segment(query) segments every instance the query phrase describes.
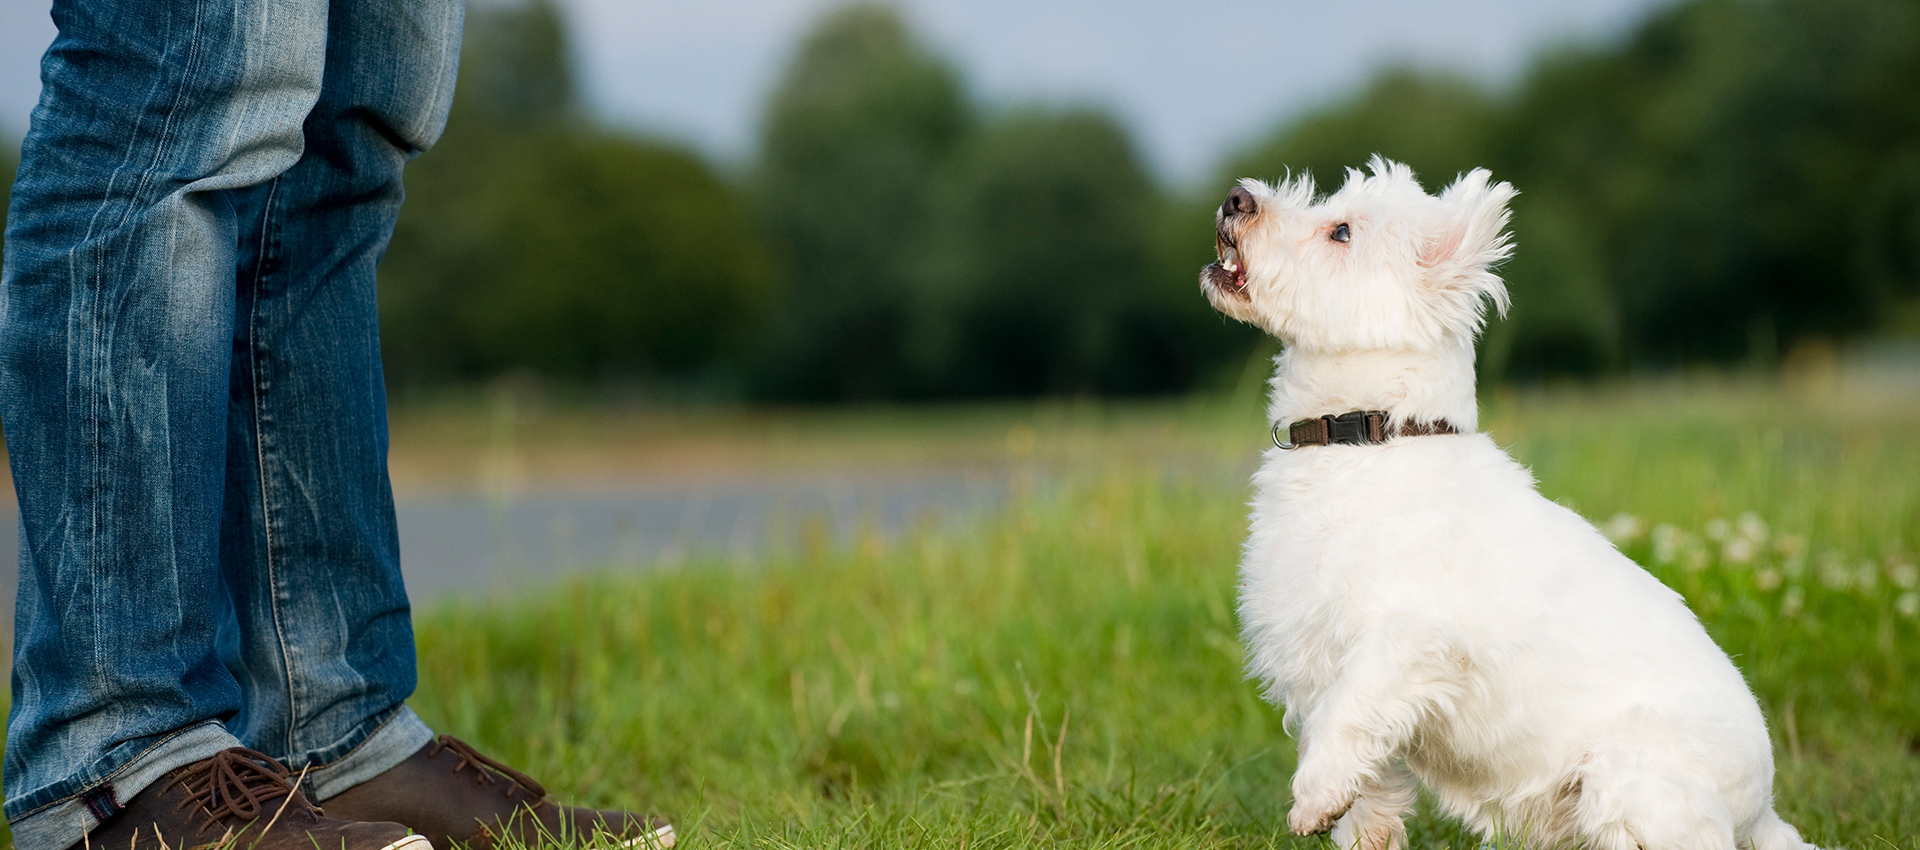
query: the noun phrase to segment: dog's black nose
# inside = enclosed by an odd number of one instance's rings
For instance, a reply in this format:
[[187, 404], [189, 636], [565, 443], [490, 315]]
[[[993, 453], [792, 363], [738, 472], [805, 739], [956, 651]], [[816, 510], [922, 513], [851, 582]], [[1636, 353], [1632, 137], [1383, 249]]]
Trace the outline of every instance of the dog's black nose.
[[1221, 211], [1223, 215], [1250, 214], [1256, 211], [1257, 205], [1254, 197], [1250, 191], [1240, 186], [1235, 186], [1222, 206]]

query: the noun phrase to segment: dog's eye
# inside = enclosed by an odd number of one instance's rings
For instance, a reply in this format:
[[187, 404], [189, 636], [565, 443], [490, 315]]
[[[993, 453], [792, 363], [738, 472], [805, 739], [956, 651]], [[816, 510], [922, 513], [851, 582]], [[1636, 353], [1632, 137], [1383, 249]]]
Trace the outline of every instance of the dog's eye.
[[1341, 243], [1348, 243], [1351, 237], [1349, 225], [1345, 223], [1341, 223], [1334, 228], [1330, 233], [1330, 237], [1333, 241]]

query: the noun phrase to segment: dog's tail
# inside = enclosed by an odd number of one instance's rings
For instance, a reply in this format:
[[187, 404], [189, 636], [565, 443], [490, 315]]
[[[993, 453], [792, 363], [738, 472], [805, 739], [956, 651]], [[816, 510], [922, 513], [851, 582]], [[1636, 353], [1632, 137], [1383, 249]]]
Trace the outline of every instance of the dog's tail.
[[1804, 842], [1794, 827], [1781, 819], [1770, 809], [1764, 813], [1752, 832], [1750, 842], [1753, 850], [1819, 850], [1814, 845]]

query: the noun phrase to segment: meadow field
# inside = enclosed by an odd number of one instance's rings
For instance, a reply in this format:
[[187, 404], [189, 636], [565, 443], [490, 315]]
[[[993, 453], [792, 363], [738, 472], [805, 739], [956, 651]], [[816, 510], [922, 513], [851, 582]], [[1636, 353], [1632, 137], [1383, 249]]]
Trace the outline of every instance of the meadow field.
[[[685, 848], [1291, 847], [1325, 845], [1284, 832], [1294, 748], [1277, 712], [1244, 677], [1233, 602], [1249, 472], [1266, 443], [1257, 391], [1155, 404], [1065, 403], [1001, 407], [635, 414], [550, 410], [459, 428], [454, 414], [427, 410], [395, 418], [397, 478], [434, 466], [477, 470], [682, 465], [976, 463], [998, 465], [1013, 483], [1002, 506], [976, 522], [838, 539], [820, 528], [760, 557], [690, 562], [668, 570], [580, 577], [511, 596], [430, 604], [417, 614], [422, 680], [414, 705], [436, 728], [463, 736], [577, 801], [641, 808], [674, 816]], [[1600, 523], [1628, 554], [1684, 596], [1753, 684], [1775, 737], [1778, 809], [1822, 847], [1920, 847], [1920, 399], [1909, 393], [1855, 392], [1821, 380], [1782, 383], [1719, 377], [1488, 394], [1482, 427], [1534, 469], [1544, 493]], [[1415, 848], [1481, 847], [1479, 839], [1428, 808], [1409, 827]]]

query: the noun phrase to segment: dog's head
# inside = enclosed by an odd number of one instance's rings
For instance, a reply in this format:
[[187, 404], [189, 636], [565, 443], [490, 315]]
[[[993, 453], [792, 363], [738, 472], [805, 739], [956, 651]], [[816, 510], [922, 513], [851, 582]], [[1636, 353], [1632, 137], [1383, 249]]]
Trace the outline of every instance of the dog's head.
[[1507, 292], [1492, 267], [1510, 255], [1507, 202], [1517, 193], [1508, 183], [1493, 183], [1484, 168], [1465, 174], [1437, 197], [1425, 193], [1406, 166], [1375, 157], [1369, 162], [1370, 175], [1351, 169], [1341, 190], [1316, 202], [1310, 177], [1302, 175], [1275, 186], [1247, 179], [1234, 188], [1216, 215], [1217, 262], [1204, 268], [1200, 285], [1214, 307], [1229, 316], [1263, 328], [1289, 344], [1327, 351], [1361, 349], [1428, 350], [1464, 336], [1469, 340], [1483, 325], [1488, 301], [1505, 315]]

